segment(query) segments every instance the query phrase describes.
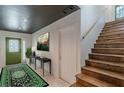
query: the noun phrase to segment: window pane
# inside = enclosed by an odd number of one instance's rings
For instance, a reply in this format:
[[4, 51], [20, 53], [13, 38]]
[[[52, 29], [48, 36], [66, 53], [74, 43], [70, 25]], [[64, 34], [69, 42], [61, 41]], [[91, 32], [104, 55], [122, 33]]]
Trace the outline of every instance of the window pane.
[[124, 5], [119, 5], [117, 6], [116, 7], [116, 12], [115, 15], [116, 13], [116, 18], [120, 18], [124, 17]]
[[9, 52], [19, 52], [19, 40], [9, 40]]

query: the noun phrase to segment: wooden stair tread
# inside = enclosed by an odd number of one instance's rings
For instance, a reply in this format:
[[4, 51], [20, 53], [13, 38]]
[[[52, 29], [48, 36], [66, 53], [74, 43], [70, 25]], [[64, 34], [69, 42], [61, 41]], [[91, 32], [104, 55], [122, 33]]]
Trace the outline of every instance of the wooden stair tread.
[[113, 29], [124, 28], [124, 24], [122, 25], [115, 26], [109, 27], [105, 27], [102, 29]]
[[104, 29], [102, 30], [107, 32], [108, 31], [113, 32], [111, 31], [123, 30], [124, 30], [124, 27], [119, 27], [121, 28], [117, 27], [119, 28], [102, 28]]
[[83, 67], [82, 69], [90, 70], [91, 71], [102, 74], [116, 78], [123, 80], [124, 80], [124, 74], [120, 73], [117, 73], [110, 71], [102, 69], [89, 66], [85, 66], [87, 67]]
[[101, 34], [100, 38], [111, 38], [120, 37], [124, 37], [124, 34], [117, 34], [119, 35], [115, 34], [117, 35], [110, 35], [102, 36]]
[[109, 54], [113, 54], [120, 55], [124, 55], [124, 48], [110, 48], [112, 47], [108, 48], [100, 48], [102, 47], [98, 48], [94, 47], [96, 48], [92, 48], [92, 53], [96, 53]]
[[88, 59], [88, 61], [93, 62], [102, 63], [103, 64], [107, 64], [115, 66], [124, 67], [124, 63], [118, 63], [106, 61], [98, 60], [92, 59]]
[[119, 25], [113, 26], [106, 26], [103, 28], [117, 28], [124, 27], [124, 23]]
[[101, 33], [112, 33], [119, 32], [123, 32], [124, 30], [123, 29], [113, 30], [105, 30], [103, 29]]
[[112, 49], [115, 50], [113, 49], [118, 50], [119, 49], [124, 50], [124, 48], [92, 48], [95, 49], [106, 49], [107, 50]]
[[109, 22], [107, 22], [106, 25], [115, 23], [115, 24], [119, 23], [123, 23], [124, 19], [118, 19], [120, 20], [116, 20]]
[[120, 48], [124, 48], [124, 43], [119, 43], [119, 44], [112, 42], [110, 44], [108, 43], [100, 43], [96, 42], [98, 43], [94, 44], [94, 48], [115, 48], [119, 49]]
[[95, 44], [124, 44], [124, 42], [110, 42], [100, 43], [101, 42]]
[[109, 28], [115, 26], [115, 27], [122, 26], [124, 25], [124, 23], [118, 23], [120, 24], [109, 25], [105, 25], [104, 28]]
[[76, 77], [78, 77], [80, 79], [92, 84], [98, 87], [107, 87], [105, 86], [111, 87], [109, 86], [113, 87], [112, 86], [114, 87], [115, 85], [102, 81], [93, 77], [89, 76], [85, 74], [81, 74], [83, 73], [76, 75]]
[[82, 87], [84, 86], [79, 83], [75, 83], [70, 86], [71, 87]]
[[[124, 39], [124, 37], [117, 37], [113, 38], [103, 38], [103, 40], [105, 39], [109, 40], [108, 39], [112, 40], [117, 39]], [[99, 40], [99, 39], [98, 38], [98, 40]], [[102, 40], [102, 39], [101, 38], [101, 40]]]
[[[123, 35], [124, 33], [124, 32], [120, 32], [120, 34], [118, 31], [118, 33], [106, 34], [101, 34], [102, 38], [104, 36], [112, 36], [119, 35]], [[106, 33], [107, 33], [107, 32], [106, 31]]]
[[90, 54], [97, 55], [101, 55], [101, 56], [103, 55], [107, 56], [120, 57], [124, 57], [124, 55], [120, 55], [112, 54], [106, 54], [96, 53], [92, 53]]
[[119, 32], [121, 33], [117, 32], [119, 33], [115, 32], [117, 33], [114, 32], [109, 33], [111, 32], [108, 33], [106, 32], [107, 33], [103, 32], [105, 33], [100, 33], [100, 37], [110, 37], [111, 36], [120, 37], [124, 35], [124, 32]]
[[120, 55], [124, 55], [124, 48], [100, 48], [102, 47], [98, 48], [94, 47], [96, 48], [92, 48], [92, 53], [96, 53], [105, 54], [109, 54]]
[[120, 34], [124, 34], [124, 30], [122, 31], [111, 31], [113, 32], [109, 31], [107, 32], [103, 32], [101, 33], [102, 37], [104, 35], [108, 36], [106, 35], [113, 35]]
[[114, 41], [116, 42], [103, 42], [105, 43], [101, 42], [97, 42], [97, 44], [124, 44], [124, 42], [118, 42]]
[[100, 34], [103, 33], [103, 34], [110, 33], [119, 33], [124, 32], [124, 29], [110, 29], [106, 30], [104, 28]]
[[[124, 38], [124, 37], [116, 37], [112, 38], [101, 38], [104, 39], [119, 39]], [[103, 36], [98, 36], [100, 37], [98, 39], [101, 37]]]
[[96, 43], [103, 42], [107, 42], [111, 43], [112, 42], [116, 42], [121, 41], [119, 42], [124, 42], [124, 38], [119, 38], [121, 39], [102, 39], [104, 40], [100, 39], [96, 40]]
[[122, 19], [118, 20], [117, 20], [109, 22], [106, 23], [105, 26], [118, 24], [124, 24], [124, 20]]
[[[113, 38], [104, 38], [100, 40], [111, 40], [120, 39], [124, 39], [124, 37], [117, 37]], [[99, 39], [98, 38], [98, 40], [99, 40]]]
[[120, 33], [116, 34], [103, 34], [99, 36], [102, 37], [113, 37], [111, 38], [116, 37], [122, 37], [124, 34], [124, 33], [122, 34], [123, 33]]

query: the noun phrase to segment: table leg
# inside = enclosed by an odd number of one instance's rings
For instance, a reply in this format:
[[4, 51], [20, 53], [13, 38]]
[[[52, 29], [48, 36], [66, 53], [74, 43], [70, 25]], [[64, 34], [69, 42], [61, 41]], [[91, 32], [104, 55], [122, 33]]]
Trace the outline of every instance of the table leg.
[[29, 60], [30, 66], [31, 64], [31, 58], [30, 56]]
[[35, 59], [35, 71], [36, 69], [36, 57]]
[[50, 71], [50, 75], [51, 73], [51, 60], [49, 63]]
[[44, 75], [44, 63], [42, 64], [43, 68], [43, 77]]

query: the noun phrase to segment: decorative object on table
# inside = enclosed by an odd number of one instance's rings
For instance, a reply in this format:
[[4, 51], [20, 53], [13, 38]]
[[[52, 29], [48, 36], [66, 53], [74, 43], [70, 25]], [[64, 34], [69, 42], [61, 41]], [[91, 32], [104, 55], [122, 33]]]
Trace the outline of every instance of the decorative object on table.
[[34, 51], [36, 51], [36, 47], [32, 47], [32, 55], [35, 56], [36, 56], [36, 52]]
[[49, 34], [51, 33], [46, 33], [44, 34], [39, 37], [38, 36], [37, 46], [37, 50], [48, 51], [49, 51]]
[[7, 66], [2, 69], [1, 82], [1, 86], [4, 87], [44, 87], [48, 86], [48, 83], [43, 79], [35, 72], [27, 65], [25, 64], [18, 64], [14, 65], [11, 65]]

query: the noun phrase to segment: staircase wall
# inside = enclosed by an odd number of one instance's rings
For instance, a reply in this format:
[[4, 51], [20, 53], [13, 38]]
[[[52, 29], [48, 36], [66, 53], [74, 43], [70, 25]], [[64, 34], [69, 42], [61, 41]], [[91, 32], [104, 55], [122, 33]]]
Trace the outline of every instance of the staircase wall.
[[106, 23], [107, 22], [115, 21], [115, 5], [107, 5], [105, 6], [106, 10], [105, 8], [106, 12], [105, 14], [106, 18], [105, 16]]
[[82, 33], [81, 37], [91, 28], [93, 24], [97, 21], [96, 25], [94, 27], [90, 33], [89, 32], [85, 39], [81, 40], [81, 66], [84, 66], [85, 64], [85, 60], [88, 59], [88, 55], [91, 51], [91, 47], [92, 49], [96, 40], [99, 35], [99, 32], [100, 34], [102, 28], [104, 27], [105, 21], [105, 11], [106, 7], [104, 6], [80, 6], [81, 10], [81, 33]]

